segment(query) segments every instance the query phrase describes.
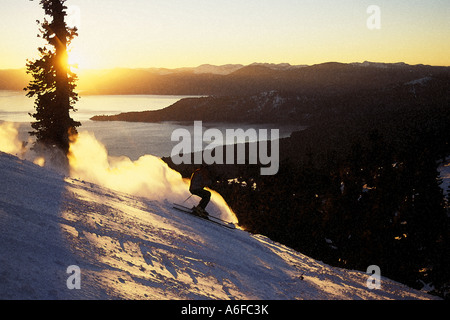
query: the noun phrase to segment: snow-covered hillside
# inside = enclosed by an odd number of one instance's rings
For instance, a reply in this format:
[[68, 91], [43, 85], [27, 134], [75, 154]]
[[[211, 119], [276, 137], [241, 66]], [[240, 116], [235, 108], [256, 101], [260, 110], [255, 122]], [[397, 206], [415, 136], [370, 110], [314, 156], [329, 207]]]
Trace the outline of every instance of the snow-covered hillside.
[[[365, 272], [347, 270], [331, 267], [259, 235], [253, 235], [241, 229], [230, 230], [174, 210], [169, 200], [156, 200], [111, 190], [93, 183], [68, 177], [5, 153], [0, 153], [0, 299], [236, 299], [434, 299], [434, 297], [382, 277], [380, 290], [369, 290], [366, 285], [368, 276]], [[76, 288], [78, 266], [80, 273], [80, 289]]]

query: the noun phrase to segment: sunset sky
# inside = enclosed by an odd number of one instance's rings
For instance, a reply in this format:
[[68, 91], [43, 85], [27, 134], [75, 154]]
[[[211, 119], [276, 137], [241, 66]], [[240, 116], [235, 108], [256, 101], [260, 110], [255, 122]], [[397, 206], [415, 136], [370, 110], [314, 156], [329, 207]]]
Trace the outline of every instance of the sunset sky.
[[[344, 62], [362, 62], [366, 60], [378, 62], [405, 62], [411, 64], [450, 65], [450, 1], [444, 0], [261, 0], [68, 0], [69, 12], [68, 22], [79, 26], [79, 37], [73, 42], [71, 59], [85, 68], [103, 68], [126, 67], [136, 68], [159, 67], [194, 67], [206, 63], [218, 65], [231, 63], [248, 64], [255, 62], [302, 64], [313, 64], [331, 61]], [[43, 43], [37, 38], [38, 28], [36, 21], [45, 17], [38, 0], [1, 0], [0, 25], [0, 69], [23, 68], [27, 58], [37, 58], [37, 47]], [[380, 28], [371, 30], [366, 23], [374, 15], [366, 11], [371, 4], [380, 7]]]

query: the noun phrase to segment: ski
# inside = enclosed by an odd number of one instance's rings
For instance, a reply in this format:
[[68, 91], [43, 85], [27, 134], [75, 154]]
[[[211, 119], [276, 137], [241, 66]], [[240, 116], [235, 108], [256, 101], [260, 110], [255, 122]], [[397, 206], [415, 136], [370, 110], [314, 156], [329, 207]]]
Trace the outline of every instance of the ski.
[[191, 215], [200, 219], [208, 221], [226, 228], [231, 229], [236, 229], [235, 225], [232, 223], [215, 217], [208, 214], [208, 217], [202, 217], [197, 215], [193, 213], [192, 209], [176, 203], [173, 203], [173, 208], [177, 210]]

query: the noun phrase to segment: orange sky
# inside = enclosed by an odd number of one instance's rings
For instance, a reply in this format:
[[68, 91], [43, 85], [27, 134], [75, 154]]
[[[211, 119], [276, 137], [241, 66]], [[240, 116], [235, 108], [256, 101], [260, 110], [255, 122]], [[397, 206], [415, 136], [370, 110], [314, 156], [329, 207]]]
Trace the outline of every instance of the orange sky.
[[[88, 0], [67, 0], [69, 10], [68, 23], [79, 26], [79, 37], [73, 42], [71, 62], [79, 62], [81, 68], [148, 67], [191, 67], [206, 63], [219, 65], [230, 63], [249, 64], [255, 62], [310, 64], [332, 61], [345, 62], [361, 62], [366, 60], [378, 62], [404, 62], [412, 64], [450, 65], [450, 0], [373, 1], [357, 0], [248, 0], [244, 1], [228, 0], [154, 0], [150, 1]], [[38, 28], [35, 21], [44, 17], [39, 1], [17, 0], [2, 0], [2, 10], [0, 14], [0, 69], [25, 67], [26, 58], [36, 58], [37, 48], [42, 42], [37, 38]], [[376, 2], [380, 15], [375, 12], [367, 9]], [[379, 22], [377, 29], [368, 28], [368, 22]]]

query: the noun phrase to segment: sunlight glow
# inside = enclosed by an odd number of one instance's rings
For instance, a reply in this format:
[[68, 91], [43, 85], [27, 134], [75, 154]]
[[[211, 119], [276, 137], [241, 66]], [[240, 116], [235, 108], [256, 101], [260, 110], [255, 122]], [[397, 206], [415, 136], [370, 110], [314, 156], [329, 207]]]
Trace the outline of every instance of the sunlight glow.
[[89, 69], [99, 69], [101, 63], [101, 59], [97, 59], [97, 60], [93, 58], [94, 56], [91, 51], [88, 50], [89, 46], [84, 43], [78, 39], [74, 40], [68, 48], [68, 54], [69, 58], [68, 63], [72, 71], [77, 71]]
[[68, 62], [69, 66], [72, 70], [75, 69], [81, 69], [85, 68], [84, 59], [80, 52], [75, 48], [68, 50]]
[[79, 67], [79, 59], [77, 55], [72, 53], [69, 53], [69, 57], [68, 61], [69, 65], [70, 68], [74, 68], [78, 69]]

